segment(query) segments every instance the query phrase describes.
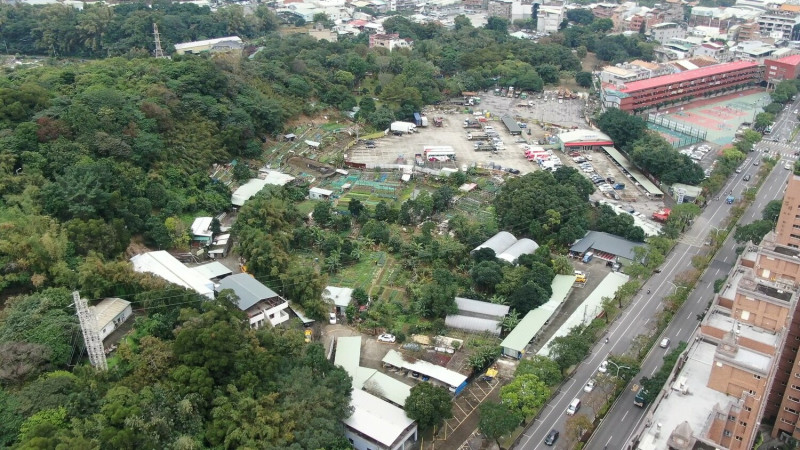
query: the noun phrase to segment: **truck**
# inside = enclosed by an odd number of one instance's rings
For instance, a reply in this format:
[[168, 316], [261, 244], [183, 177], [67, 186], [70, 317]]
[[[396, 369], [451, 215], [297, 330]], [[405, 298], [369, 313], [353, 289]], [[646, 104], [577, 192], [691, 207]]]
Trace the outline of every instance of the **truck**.
[[468, 133], [467, 135], [467, 139], [470, 140], [488, 140], [489, 136], [485, 133]]
[[415, 121], [415, 125], [419, 127], [427, 127], [428, 125], [428, 118], [420, 113], [415, 111], [414, 115]]
[[416, 132], [416, 125], [412, 123], [408, 122], [401, 122], [392, 122], [389, 129], [393, 132], [399, 132], [406, 133], [410, 134]]
[[435, 117], [433, 120], [434, 126], [437, 127], [442, 127], [443, 125], [443, 118], [441, 117]]
[[417, 153], [416, 155], [415, 153], [415, 163], [419, 166], [424, 166], [424, 161], [423, 156], [421, 153]]
[[477, 151], [491, 151], [495, 150], [495, 146], [486, 142], [479, 142], [474, 145], [474, 150]]
[[647, 395], [648, 393], [646, 389], [642, 386], [638, 390], [634, 399], [634, 405], [643, 408], [647, 403]]
[[594, 252], [588, 251], [590, 252], [586, 252], [583, 257], [582, 260], [583, 263], [589, 263], [592, 259], [594, 254], [592, 253]]
[[456, 159], [454, 148], [450, 146], [424, 146], [423, 152], [425, 159], [432, 162], [439, 161], [455, 161]]
[[480, 122], [476, 120], [466, 119], [464, 122], [464, 128], [471, 129], [481, 129], [482, 127], [481, 123]]

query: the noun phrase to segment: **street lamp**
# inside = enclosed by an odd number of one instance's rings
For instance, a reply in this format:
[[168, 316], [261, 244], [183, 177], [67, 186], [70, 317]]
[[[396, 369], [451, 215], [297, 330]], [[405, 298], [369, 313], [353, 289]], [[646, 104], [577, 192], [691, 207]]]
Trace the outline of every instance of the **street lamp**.
[[679, 288], [686, 288], [686, 286], [680, 285], [676, 285], [676, 284], [672, 282], [667, 280], [667, 282], [675, 288], [675, 291], [676, 293]]
[[621, 366], [610, 360], [606, 360], [608, 363], [613, 365], [616, 369], [615, 377], [619, 378], [618, 377], [618, 376], [620, 369], [631, 369], [631, 367], [625, 366]]

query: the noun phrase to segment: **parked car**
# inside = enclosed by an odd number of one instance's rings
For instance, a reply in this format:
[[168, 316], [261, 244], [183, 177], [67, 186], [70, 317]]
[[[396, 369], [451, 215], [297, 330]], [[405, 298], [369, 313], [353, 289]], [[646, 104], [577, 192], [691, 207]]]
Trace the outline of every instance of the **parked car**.
[[597, 370], [601, 373], [606, 373], [607, 371], [608, 361], [606, 360], [604, 360], [600, 365]]
[[749, 174], [747, 174], [743, 177], [743, 181], [749, 181], [751, 179], [751, 175]]
[[336, 314], [333, 312], [332, 311], [329, 315], [329, 323], [332, 324], [336, 324], [337, 322]]
[[378, 336], [378, 341], [381, 342], [393, 343], [396, 341], [396, 337], [391, 334], [385, 333]]
[[583, 391], [588, 393], [592, 392], [596, 384], [596, 382], [594, 379], [590, 379], [584, 387]]
[[304, 338], [306, 343], [310, 343], [312, 339], [312, 330], [309, 329], [305, 329], [304, 332]]

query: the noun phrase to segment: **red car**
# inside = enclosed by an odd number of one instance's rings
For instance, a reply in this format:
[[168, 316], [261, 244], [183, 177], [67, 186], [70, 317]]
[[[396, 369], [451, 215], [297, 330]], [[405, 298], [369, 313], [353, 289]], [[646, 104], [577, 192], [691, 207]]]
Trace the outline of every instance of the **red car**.
[[571, 157], [578, 157], [582, 155], [580, 153], [576, 151], [573, 151], [568, 153], [568, 155]]

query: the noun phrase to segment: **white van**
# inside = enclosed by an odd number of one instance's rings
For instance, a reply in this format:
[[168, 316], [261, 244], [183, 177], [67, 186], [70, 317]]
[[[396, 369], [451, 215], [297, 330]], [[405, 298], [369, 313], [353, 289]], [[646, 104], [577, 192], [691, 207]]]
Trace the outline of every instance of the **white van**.
[[577, 413], [580, 408], [581, 404], [581, 403], [580, 399], [576, 398], [572, 400], [572, 401], [569, 405], [566, 411], [567, 415], [571, 416]]

